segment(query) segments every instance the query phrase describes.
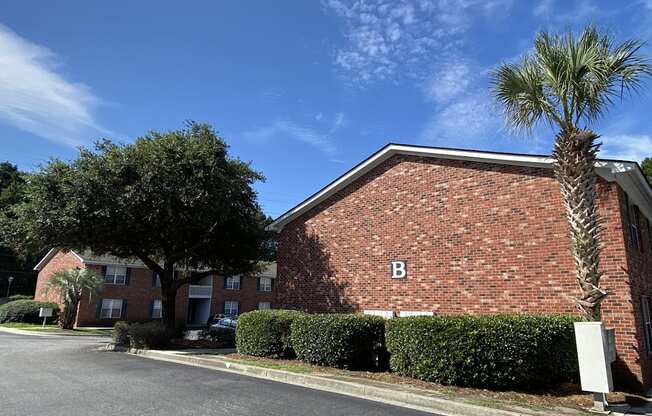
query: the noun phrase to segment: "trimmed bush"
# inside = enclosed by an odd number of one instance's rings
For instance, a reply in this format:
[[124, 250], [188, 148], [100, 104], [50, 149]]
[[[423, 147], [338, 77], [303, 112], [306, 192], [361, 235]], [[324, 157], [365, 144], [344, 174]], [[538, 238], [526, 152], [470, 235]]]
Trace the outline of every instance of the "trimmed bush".
[[115, 323], [112, 332], [112, 338], [115, 343], [119, 345], [129, 345], [129, 337], [128, 333], [130, 325], [125, 321], [119, 321]]
[[170, 337], [170, 334], [162, 323], [157, 321], [150, 321], [152, 322], [140, 323], [134, 323], [128, 326], [128, 335], [130, 347], [140, 349], [154, 349], [163, 347], [167, 345]]
[[237, 320], [236, 343], [237, 349], [240, 354], [264, 357], [279, 358], [293, 358], [295, 354], [290, 339], [290, 327], [293, 321], [298, 317], [303, 315], [302, 312], [290, 310], [258, 310], [242, 314]]
[[[0, 306], [0, 323], [9, 322], [36, 323], [42, 323], [43, 319], [39, 317], [39, 312], [40, 308], [52, 308], [54, 316], [58, 310], [58, 305], [55, 303], [30, 300], [25, 299], [8, 302]], [[51, 317], [53, 318], [48, 318], [48, 322], [52, 322], [56, 320], [56, 316]]]
[[573, 324], [574, 319], [566, 316], [548, 315], [495, 315], [491, 316], [449, 316], [400, 318], [389, 320], [386, 325], [386, 346], [391, 355], [390, 367], [393, 372], [405, 376], [449, 385], [466, 386], [495, 389], [524, 388], [540, 387], [563, 381], [576, 380], [578, 373]]
[[291, 342], [298, 359], [312, 364], [357, 370], [358, 369], [372, 369], [377, 368], [377, 359], [384, 348], [384, 327], [385, 321], [381, 317], [352, 314], [318, 314], [314, 315], [303, 315], [296, 318], [291, 326]]

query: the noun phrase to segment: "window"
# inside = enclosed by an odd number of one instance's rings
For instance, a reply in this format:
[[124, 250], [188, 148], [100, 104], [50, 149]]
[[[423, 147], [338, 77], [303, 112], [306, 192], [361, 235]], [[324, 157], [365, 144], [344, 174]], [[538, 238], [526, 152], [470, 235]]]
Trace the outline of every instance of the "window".
[[647, 296], [641, 296], [641, 303], [642, 313], [644, 328], [646, 347], [648, 354], [652, 354], [652, 323], [650, 320], [652, 315], [651, 310], [651, 298]]
[[160, 319], [162, 316], [162, 303], [160, 299], [156, 299], [152, 301], [151, 319]]
[[271, 302], [259, 302], [258, 305], [258, 309], [261, 310], [267, 310], [271, 309]]
[[160, 288], [161, 286], [160, 278], [157, 272], [151, 272], [153, 273], [152, 278], [152, 287]]
[[119, 299], [103, 299], [101, 304], [100, 319], [114, 319], [121, 318], [122, 312], [123, 301]]
[[633, 248], [639, 250], [641, 246], [639, 224], [639, 212], [638, 207], [630, 203], [627, 195], [625, 195], [626, 213], [627, 225], [628, 229], [629, 241], [629, 245]]
[[104, 277], [104, 282], [108, 284], [124, 285], [126, 283], [127, 269], [126, 267], [116, 266], [106, 266], [106, 269]]
[[225, 279], [225, 289], [232, 290], [239, 290], [240, 288], [240, 276], [230, 276]]
[[239, 302], [237, 301], [225, 301], [224, 304], [224, 315], [231, 316], [237, 316], [239, 313]]
[[271, 292], [272, 290], [272, 279], [268, 277], [259, 277], [258, 282], [258, 290], [264, 292]]

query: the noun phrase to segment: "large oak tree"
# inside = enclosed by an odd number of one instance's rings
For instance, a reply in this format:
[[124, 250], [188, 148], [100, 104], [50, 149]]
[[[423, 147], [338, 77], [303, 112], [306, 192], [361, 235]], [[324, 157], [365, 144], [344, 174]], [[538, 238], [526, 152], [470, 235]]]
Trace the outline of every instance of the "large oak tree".
[[228, 156], [228, 146], [208, 124], [189, 123], [185, 129], [165, 132], [152, 131], [130, 144], [122, 145], [107, 141], [97, 143], [93, 151], [81, 147], [78, 159], [69, 162], [54, 159], [31, 177], [26, 190], [26, 201], [13, 207], [12, 215], [6, 217], [0, 228], [4, 237], [15, 249], [23, 251], [52, 247], [67, 249], [89, 249], [98, 254], [109, 254], [124, 258], [137, 258], [160, 277], [163, 321], [168, 328], [174, 328], [176, 293], [181, 286], [210, 274], [226, 276], [253, 271], [259, 262], [271, 258], [273, 246], [264, 227], [269, 222], [262, 212], [252, 185], [264, 178], [248, 164]]

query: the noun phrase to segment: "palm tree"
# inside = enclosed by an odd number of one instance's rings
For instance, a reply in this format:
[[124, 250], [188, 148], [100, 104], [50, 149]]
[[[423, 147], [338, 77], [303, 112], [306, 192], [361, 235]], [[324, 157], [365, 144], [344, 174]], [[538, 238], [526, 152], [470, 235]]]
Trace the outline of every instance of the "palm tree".
[[53, 274], [46, 284], [44, 291], [46, 296], [52, 290], [57, 292], [64, 307], [59, 320], [59, 325], [65, 329], [72, 329], [75, 322], [77, 307], [85, 289], [90, 294], [97, 294], [103, 283], [102, 277], [92, 270], [84, 269], [74, 269], [67, 271], [60, 271]]
[[529, 132], [543, 120], [557, 130], [552, 156], [554, 160], [554, 173], [561, 186], [561, 193], [569, 226], [577, 279], [582, 293], [575, 301], [585, 320], [600, 320], [600, 304], [608, 292], [599, 286], [601, 275], [599, 264], [601, 247], [600, 238], [602, 227], [597, 209], [594, 165], [600, 145], [596, 140], [600, 137], [588, 127], [600, 118], [611, 104], [639, 88], [644, 77], [652, 74], [648, 60], [640, 54], [641, 42], [631, 39], [617, 46], [611, 38], [589, 25], [578, 38], [571, 32], [561, 35], [553, 35], [543, 32], [536, 36], [534, 50], [516, 64], [503, 64], [492, 72], [492, 93], [503, 108], [507, 124], [514, 129]]

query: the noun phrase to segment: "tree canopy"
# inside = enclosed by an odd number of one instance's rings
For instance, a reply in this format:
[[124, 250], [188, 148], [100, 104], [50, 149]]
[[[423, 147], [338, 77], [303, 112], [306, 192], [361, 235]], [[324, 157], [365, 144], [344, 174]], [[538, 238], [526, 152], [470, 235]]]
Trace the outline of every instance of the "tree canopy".
[[[184, 129], [165, 132], [152, 131], [130, 144], [117, 144], [107, 140], [98, 142], [93, 150], [81, 148], [78, 158], [70, 162], [54, 159], [31, 177], [26, 190], [26, 201], [12, 207], [12, 220], [4, 221], [0, 228], [5, 238], [15, 248], [22, 251], [54, 247], [69, 249], [87, 248], [98, 254], [109, 254], [125, 258], [138, 258], [161, 276], [162, 291], [176, 292], [178, 287], [201, 275], [214, 274], [229, 275], [252, 271], [260, 261], [273, 256], [273, 246], [265, 229], [269, 219], [262, 213], [253, 184], [264, 179], [262, 174], [253, 170], [249, 164], [228, 155], [228, 146], [208, 124], [189, 123]], [[173, 270], [201, 270], [192, 276]]]
[[648, 157], [643, 160], [641, 165], [643, 172], [647, 179], [648, 183], [652, 184], [652, 157]]

